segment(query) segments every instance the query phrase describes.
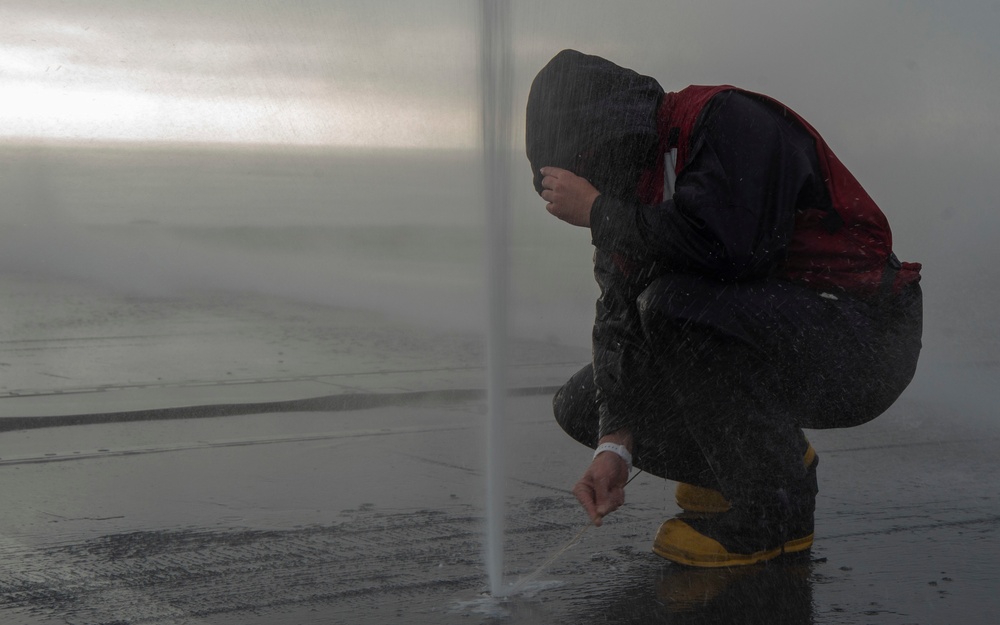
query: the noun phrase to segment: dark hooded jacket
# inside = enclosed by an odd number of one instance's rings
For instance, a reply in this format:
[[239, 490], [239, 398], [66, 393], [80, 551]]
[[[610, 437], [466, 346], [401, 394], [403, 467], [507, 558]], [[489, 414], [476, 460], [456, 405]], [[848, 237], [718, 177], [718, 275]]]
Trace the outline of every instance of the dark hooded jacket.
[[595, 171], [581, 172], [579, 168], [592, 163], [586, 162], [587, 151], [595, 150], [605, 154], [609, 151], [620, 151], [619, 147], [623, 141], [651, 147], [658, 142], [656, 111], [664, 92], [655, 80], [614, 64], [602, 58], [568, 50], [558, 53], [539, 73], [532, 84], [526, 112], [526, 151], [531, 164], [536, 191], [542, 193], [540, 167], [556, 166], [592, 179]]
[[637, 296], [659, 275], [669, 272], [695, 274], [716, 281], [751, 280], [771, 276], [782, 261], [793, 229], [796, 205], [828, 202], [812, 136], [765, 103], [732, 90], [713, 97], [696, 122], [687, 163], [676, 182], [674, 195], [656, 204], [640, 200], [642, 181], [662, 163], [663, 132], [657, 116], [664, 93], [656, 81], [603, 59], [568, 50], [556, 55], [533, 81], [526, 109], [526, 149], [537, 191], [541, 192], [539, 168], [546, 166], [562, 167], [586, 178], [601, 192], [590, 213], [596, 279], [601, 289], [593, 332], [594, 373], [601, 416], [601, 436], [629, 425], [631, 419], [655, 409], [642, 403], [649, 394], [640, 387], [656, 368], [636, 305]]

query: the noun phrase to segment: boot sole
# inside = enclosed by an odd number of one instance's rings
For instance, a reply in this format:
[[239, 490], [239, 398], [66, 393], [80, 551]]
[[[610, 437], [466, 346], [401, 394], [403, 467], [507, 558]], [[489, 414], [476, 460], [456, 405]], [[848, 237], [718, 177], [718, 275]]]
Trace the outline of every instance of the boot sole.
[[702, 568], [715, 568], [750, 565], [771, 560], [785, 553], [795, 553], [808, 550], [814, 542], [814, 534], [791, 540], [775, 548], [747, 554], [729, 552], [720, 543], [698, 532], [679, 519], [670, 519], [662, 524], [658, 532], [652, 548], [653, 553], [671, 561], [684, 565]]

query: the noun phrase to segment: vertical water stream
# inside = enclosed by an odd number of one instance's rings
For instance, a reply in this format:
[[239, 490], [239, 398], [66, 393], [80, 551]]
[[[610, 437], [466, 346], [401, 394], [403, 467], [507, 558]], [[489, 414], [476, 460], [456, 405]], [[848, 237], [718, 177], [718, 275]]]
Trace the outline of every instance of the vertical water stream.
[[504, 420], [506, 412], [507, 378], [507, 336], [509, 217], [511, 118], [510, 20], [508, 0], [481, 0], [480, 79], [485, 191], [487, 258], [487, 308], [488, 314], [487, 349], [487, 401], [488, 405], [486, 510], [487, 522], [485, 557], [491, 595], [503, 595], [504, 480]]

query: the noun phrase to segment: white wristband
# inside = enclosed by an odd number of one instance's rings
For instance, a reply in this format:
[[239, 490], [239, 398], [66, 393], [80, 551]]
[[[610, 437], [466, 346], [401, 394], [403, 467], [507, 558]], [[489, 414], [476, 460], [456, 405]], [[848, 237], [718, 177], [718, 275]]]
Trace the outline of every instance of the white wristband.
[[632, 457], [626, 446], [613, 443], [606, 442], [598, 445], [595, 450], [594, 457], [595, 458], [601, 453], [607, 451], [613, 452], [622, 458], [625, 462], [630, 473], [632, 469]]

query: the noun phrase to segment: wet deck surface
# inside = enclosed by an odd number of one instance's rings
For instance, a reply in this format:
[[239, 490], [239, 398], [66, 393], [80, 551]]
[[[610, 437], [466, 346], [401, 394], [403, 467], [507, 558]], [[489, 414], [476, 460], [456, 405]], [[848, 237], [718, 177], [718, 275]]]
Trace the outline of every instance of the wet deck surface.
[[[156, 308], [159, 321], [143, 329], [141, 311], [95, 325], [129, 330], [128, 334], [102, 335], [84, 324], [66, 330], [65, 319], [38, 320], [38, 343], [5, 343], [1, 355], [12, 372], [0, 404], [0, 421], [59, 416], [45, 428], [4, 430], [0, 441], [0, 622], [30, 625], [91, 624], [560, 623], [977, 624], [1000, 623], [1000, 463], [996, 368], [925, 365], [911, 389], [884, 417], [857, 429], [809, 433], [820, 456], [816, 544], [808, 555], [744, 569], [702, 571], [672, 565], [649, 552], [658, 523], [677, 512], [671, 483], [641, 474], [627, 489], [627, 505], [569, 549], [518, 596], [501, 601], [488, 596], [483, 564], [485, 405], [474, 395], [418, 392], [475, 388], [477, 352], [457, 338], [446, 349], [430, 338], [379, 329], [319, 345], [324, 313], [278, 311], [235, 318], [221, 305], [167, 334], [188, 337], [179, 343], [149, 335], [149, 328], [192, 314], [190, 308]], [[579, 354], [535, 345], [523, 347], [515, 383], [528, 394], [510, 399], [505, 560], [508, 585], [529, 574], [579, 532], [586, 520], [568, 490], [589, 461], [589, 453], [563, 435], [550, 417], [550, 397], [544, 391]], [[267, 411], [215, 418], [191, 406], [302, 398], [320, 388], [324, 395], [410, 393], [402, 403], [352, 410]], [[236, 386], [209, 361], [198, 371], [173, 371], [170, 351], [215, 352], [239, 369]], [[164, 410], [159, 419], [118, 422], [112, 410], [145, 406]], [[282, 375], [266, 376], [274, 363], [248, 355], [281, 347], [288, 362]], [[358, 358], [322, 359], [331, 346], [351, 345]], [[132, 341], [158, 357], [146, 361], [122, 342]], [[89, 425], [70, 425], [74, 413], [94, 416]], [[85, 350], [66, 342], [74, 336], [91, 341]]]
[[[579, 623], [599, 613], [609, 622], [870, 623], [995, 623], [1000, 613], [995, 591], [1000, 550], [1000, 480], [995, 451], [997, 440], [967, 423], [955, 427], [911, 421], [919, 407], [906, 401], [882, 420], [855, 430], [812, 435], [821, 457], [817, 542], [809, 556], [747, 569], [700, 571], [671, 565], [648, 551], [658, 523], [675, 512], [671, 484], [642, 474], [628, 489], [628, 504], [602, 528], [590, 530], [519, 597], [498, 602], [483, 594], [482, 411], [478, 402], [449, 402], [333, 413], [299, 413], [58, 428], [5, 434], [0, 449], [3, 497], [0, 579], [0, 620], [13, 623], [466, 623], [470, 622]], [[548, 396], [512, 400], [506, 551], [507, 584], [530, 573], [578, 532], [585, 520], [567, 489], [587, 462], [587, 454], [562, 435], [548, 417]]]

